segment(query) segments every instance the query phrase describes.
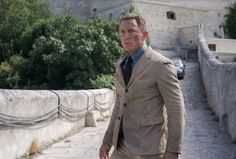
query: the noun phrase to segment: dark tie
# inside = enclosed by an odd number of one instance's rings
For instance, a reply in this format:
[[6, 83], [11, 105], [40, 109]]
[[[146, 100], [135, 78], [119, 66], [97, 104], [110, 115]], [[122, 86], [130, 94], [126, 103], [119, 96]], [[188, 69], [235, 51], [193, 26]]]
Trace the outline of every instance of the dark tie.
[[123, 71], [124, 80], [126, 85], [126, 87], [130, 79], [132, 72], [132, 59], [129, 55], [127, 63]]

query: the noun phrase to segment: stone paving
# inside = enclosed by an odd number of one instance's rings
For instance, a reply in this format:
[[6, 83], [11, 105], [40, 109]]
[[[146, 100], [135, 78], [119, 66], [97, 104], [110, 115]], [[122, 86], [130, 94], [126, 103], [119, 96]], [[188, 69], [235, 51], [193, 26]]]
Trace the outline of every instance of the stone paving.
[[49, 148], [48, 149], [43, 151], [43, 152], [34, 158], [39, 159], [98, 159], [99, 157], [98, 155], [99, 147], [102, 141], [103, 136], [108, 124], [109, 120], [109, 119], [104, 120], [106, 121], [100, 122], [99, 122], [97, 127], [87, 127], [83, 129], [77, 134], [62, 141], [53, 145]]
[[181, 155], [181, 159], [233, 159], [232, 155], [236, 146], [235, 144], [232, 144], [228, 134], [220, 131], [218, 125], [219, 124], [212, 112], [208, 110], [206, 98], [203, 87], [198, 63], [188, 62], [186, 66], [186, 74], [185, 78], [181, 83], [181, 87], [184, 97], [185, 101], [186, 113], [186, 122], [184, 138], [184, 143], [183, 154]]
[[[199, 67], [198, 63], [192, 62], [188, 62], [186, 68], [186, 74], [185, 79], [180, 82], [183, 92], [185, 100], [186, 114], [186, 122], [184, 138], [184, 143], [183, 152], [180, 158], [183, 159], [233, 159], [232, 155], [235, 149], [236, 145], [232, 143], [227, 133], [221, 132], [218, 127], [218, 123], [215, 118], [212, 112], [207, 109], [207, 104], [206, 99], [200, 77]], [[104, 122], [99, 122], [97, 127], [89, 127], [82, 129], [79, 133], [60, 142], [52, 146], [43, 152], [39, 155], [34, 158], [39, 159], [98, 159], [98, 152], [103, 136], [108, 124], [109, 120], [107, 118]]]

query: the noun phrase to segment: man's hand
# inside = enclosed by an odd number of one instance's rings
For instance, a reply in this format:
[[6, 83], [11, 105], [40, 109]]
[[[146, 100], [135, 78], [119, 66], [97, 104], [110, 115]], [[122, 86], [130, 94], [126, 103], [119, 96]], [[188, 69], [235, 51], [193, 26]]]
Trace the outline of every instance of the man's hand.
[[103, 143], [100, 148], [99, 154], [100, 158], [101, 159], [109, 159], [109, 152], [111, 148], [111, 146], [109, 144]]
[[169, 152], [165, 152], [163, 159], [178, 159], [178, 154], [177, 153]]

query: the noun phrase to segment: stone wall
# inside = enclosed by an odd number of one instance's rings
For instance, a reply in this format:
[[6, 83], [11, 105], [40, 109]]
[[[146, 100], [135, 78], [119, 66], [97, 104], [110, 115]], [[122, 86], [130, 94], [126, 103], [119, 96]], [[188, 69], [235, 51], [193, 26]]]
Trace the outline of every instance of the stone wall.
[[[102, 110], [108, 108], [108, 113], [109, 112], [114, 101], [114, 92], [108, 89], [73, 91], [52, 91], [10, 90], [6, 90], [0, 89], [0, 159], [14, 159], [25, 153], [29, 150], [31, 144], [34, 140], [38, 142], [40, 147], [41, 146], [64, 137], [71, 133], [75, 132], [86, 125], [86, 115], [89, 115], [96, 110]], [[36, 117], [47, 121], [35, 123], [34, 117]], [[14, 117], [18, 119], [16, 123]], [[50, 114], [46, 113], [50, 112]]]
[[[149, 1], [136, 0], [135, 5], [138, 11], [141, 15], [143, 15], [147, 22], [149, 30], [150, 30], [151, 41], [157, 45], [155, 46], [159, 49], [176, 49], [176, 46], [180, 45], [179, 44], [179, 29], [182, 28], [186, 28], [197, 24], [198, 26], [199, 22], [197, 21], [203, 21], [205, 16], [206, 15], [208, 11], [206, 10], [196, 10], [183, 7], [179, 7], [177, 6]], [[168, 11], [172, 11], [174, 12], [176, 16], [176, 20], [168, 19], [167, 18], [167, 13]], [[191, 33], [192, 36], [195, 33]]]
[[213, 55], [221, 62], [224, 63], [236, 62], [236, 51], [235, 53], [229, 52], [216, 52], [212, 51]]
[[178, 41], [181, 48], [184, 49], [188, 50], [189, 48], [189, 50], [194, 49], [198, 46], [198, 37], [195, 35], [198, 35], [198, 29], [199, 25], [193, 25], [195, 26], [191, 26], [182, 28], [179, 29], [179, 38], [178, 36], [179, 40]]
[[207, 45], [208, 44], [215, 44], [216, 46], [216, 50], [214, 51], [219, 52], [225, 52], [232, 53], [236, 53], [236, 40], [234, 39], [227, 39], [211, 38], [206, 38]]
[[172, 5], [185, 7], [198, 8], [203, 9], [216, 10], [220, 10], [225, 7], [228, 6], [233, 3], [236, 2], [236, 0], [196, 0], [198, 1], [194, 0], [150, 0], [152, 1], [160, 3], [166, 3]]
[[[172, 49], [179, 45], [179, 39], [182, 39], [179, 36], [179, 29], [183, 28], [180, 33], [187, 33], [193, 38], [188, 40], [188, 42], [185, 41], [186, 47], [196, 44], [196, 29], [192, 29], [197, 25], [202, 24], [205, 26], [204, 30], [208, 37], [216, 37], [214, 36], [222, 37], [224, 36], [223, 29], [221, 26], [224, 21], [224, 15], [228, 13], [228, 8], [230, 4], [228, 0], [204, 0], [198, 1], [190, 0], [166, 0], [168, 1], [160, 0], [134, 0], [134, 3], [139, 13], [144, 16], [149, 26], [151, 36], [151, 40], [158, 44], [155, 45], [159, 49]], [[175, 15], [175, 19], [167, 19], [167, 12], [173, 12]], [[187, 31], [183, 32], [184, 28]], [[189, 43], [191, 40], [193, 43]]]
[[[97, 0], [89, 0], [90, 13], [89, 14], [91, 15], [100, 16], [106, 19], [115, 19], [119, 18], [122, 14], [130, 10], [130, 9], [132, 5], [132, 0]], [[95, 12], [93, 11], [96, 10]]]
[[54, 15], [63, 15], [67, 13], [71, 14], [78, 18], [81, 22], [83, 22], [91, 18], [93, 18], [97, 16], [100, 16], [106, 19], [113, 19], [117, 18], [124, 12], [125, 12], [130, 9], [132, 4], [132, 0], [115, 0], [117, 1], [111, 0], [37, 0], [40, 2], [44, 2], [48, 3]]
[[198, 55], [200, 66], [203, 81], [209, 107], [214, 111], [216, 115], [219, 119], [220, 124], [220, 128], [227, 131], [230, 135], [233, 141], [236, 141], [236, 84], [235, 80], [236, 78], [236, 63], [222, 63], [216, 59], [212, 53], [209, 49], [201, 28], [199, 31], [199, 40]]
[[206, 38], [206, 40], [207, 44], [213, 46], [211, 49], [215, 48], [214, 49], [216, 50], [212, 50], [213, 55], [220, 61], [224, 63], [231, 62], [236, 62], [234, 61], [236, 58], [236, 40], [234, 39], [226, 39], [210, 38]]

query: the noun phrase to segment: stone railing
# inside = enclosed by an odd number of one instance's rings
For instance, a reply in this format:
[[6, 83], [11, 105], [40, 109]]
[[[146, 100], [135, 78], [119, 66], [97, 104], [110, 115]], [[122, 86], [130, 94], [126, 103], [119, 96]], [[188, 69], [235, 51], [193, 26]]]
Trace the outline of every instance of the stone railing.
[[209, 49], [203, 34], [202, 27], [200, 24], [199, 31], [199, 39], [198, 54], [198, 58], [200, 65], [201, 73], [203, 81], [209, 107], [214, 111], [216, 115], [219, 119], [220, 124], [220, 128], [227, 131], [230, 135], [233, 141], [236, 141], [236, 84], [236, 63], [222, 63], [218, 61]]
[[[108, 89], [88, 90], [69, 91], [29, 90], [10, 90], [0, 89], [0, 148], [0, 159], [16, 159], [20, 156], [29, 154], [30, 151], [38, 151], [54, 142], [74, 133], [79, 131], [83, 126], [96, 126], [97, 120], [109, 114], [113, 106], [115, 98], [114, 92]], [[32, 149], [38, 149], [36, 150], [30, 150]]]

